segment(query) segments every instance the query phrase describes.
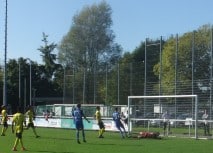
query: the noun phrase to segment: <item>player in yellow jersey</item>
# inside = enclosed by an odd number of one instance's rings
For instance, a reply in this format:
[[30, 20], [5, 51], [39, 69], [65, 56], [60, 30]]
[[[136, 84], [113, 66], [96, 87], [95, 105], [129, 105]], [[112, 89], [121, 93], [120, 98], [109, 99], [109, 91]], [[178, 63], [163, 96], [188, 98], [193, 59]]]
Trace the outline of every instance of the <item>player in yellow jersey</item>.
[[32, 106], [30, 106], [29, 105], [28, 110], [25, 114], [26, 117], [28, 117], [28, 121], [27, 128], [28, 129], [31, 127], [32, 128], [36, 138], [41, 137], [37, 135], [33, 121], [34, 119], [34, 112]]
[[5, 105], [2, 105], [2, 109], [1, 113], [2, 115], [2, 122], [3, 126], [1, 134], [1, 136], [5, 136], [5, 133], [8, 127], [8, 122], [7, 124], [8, 119], [6, 107]]
[[[23, 127], [24, 123], [26, 127], [26, 125], [25, 118], [23, 114], [22, 115], [21, 110], [18, 106], [17, 111], [17, 113], [13, 115], [12, 124], [12, 132], [13, 134], [15, 130], [16, 137], [14, 145], [12, 150], [15, 151], [17, 151], [17, 147], [20, 142], [21, 146], [22, 151], [27, 150], [24, 147], [22, 139]], [[14, 127], [15, 125], [15, 129], [14, 131]]]
[[103, 134], [105, 131], [105, 127], [103, 122], [101, 118], [100, 107], [101, 106], [97, 106], [96, 109], [95, 117], [98, 125], [99, 127], [99, 138], [104, 138], [103, 135]]

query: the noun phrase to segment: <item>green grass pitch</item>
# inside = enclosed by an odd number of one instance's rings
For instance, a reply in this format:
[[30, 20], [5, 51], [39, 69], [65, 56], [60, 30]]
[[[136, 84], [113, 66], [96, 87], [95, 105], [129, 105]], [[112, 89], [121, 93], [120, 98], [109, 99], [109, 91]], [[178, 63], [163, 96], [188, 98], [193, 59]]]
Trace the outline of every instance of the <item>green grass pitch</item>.
[[[164, 153], [212, 153], [213, 149], [213, 140], [198, 140], [187, 138], [163, 138], [159, 140], [157, 139], [143, 139], [131, 138], [121, 139], [119, 133], [115, 132], [105, 132], [104, 134], [105, 138], [101, 139], [97, 137], [98, 131], [85, 131], [86, 135], [87, 143], [81, 142], [81, 144], [77, 144], [75, 134], [75, 130], [65, 129], [43, 128], [36, 128], [37, 132], [41, 137], [36, 139], [32, 130], [33, 129], [25, 130], [23, 134], [23, 141], [27, 151], [24, 152], [35, 153], [103, 153]], [[9, 127], [6, 133], [6, 136], [0, 136], [0, 153], [10, 153], [15, 151], [11, 151], [14, 143], [15, 135], [11, 133], [11, 127]], [[17, 153], [25, 151], [20, 151], [20, 146], [19, 144]]]

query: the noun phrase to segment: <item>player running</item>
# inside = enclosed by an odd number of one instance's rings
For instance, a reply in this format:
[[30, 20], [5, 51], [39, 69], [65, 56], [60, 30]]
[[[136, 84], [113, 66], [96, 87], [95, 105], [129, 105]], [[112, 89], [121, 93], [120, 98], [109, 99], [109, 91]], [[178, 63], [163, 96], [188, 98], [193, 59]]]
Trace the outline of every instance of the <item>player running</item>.
[[27, 128], [25, 129], [29, 129], [31, 127], [33, 130], [33, 132], [36, 138], [41, 137], [37, 135], [33, 121], [34, 119], [34, 113], [33, 108], [34, 107], [30, 106], [29, 105], [28, 110], [25, 114], [26, 117], [28, 117], [28, 121]]
[[5, 105], [2, 105], [2, 112], [1, 110], [2, 118], [2, 122], [3, 126], [2, 129], [1, 136], [5, 136], [5, 134], [8, 128], [8, 122], [7, 124], [8, 119], [6, 107]]
[[[16, 137], [14, 145], [12, 150], [15, 151], [17, 151], [17, 147], [20, 141], [22, 151], [27, 150], [24, 147], [22, 139], [23, 128], [23, 124], [25, 124], [25, 118], [23, 114], [21, 112], [20, 108], [17, 108], [17, 112], [18, 113], [14, 114], [12, 122], [12, 132], [13, 134], [15, 130]], [[15, 129], [14, 131], [14, 127], [15, 125]]]
[[120, 132], [122, 138], [125, 138], [125, 135], [127, 137], [126, 131], [122, 122], [121, 121], [121, 117], [117, 107], [116, 107], [114, 112], [113, 113], [112, 117], [113, 115], [113, 119], [117, 128]]
[[103, 135], [103, 134], [105, 131], [105, 127], [103, 122], [101, 118], [100, 107], [101, 106], [97, 106], [96, 109], [95, 117], [100, 130], [99, 131], [99, 138], [104, 138]]
[[82, 109], [81, 108], [81, 104], [77, 104], [77, 108], [73, 111], [74, 122], [76, 127], [76, 133], [77, 143], [79, 143], [80, 145], [79, 134], [80, 129], [82, 132], [83, 142], [86, 142], [84, 128], [83, 122], [83, 118], [87, 120], [88, 123], [90, 123], [90, 122], [86, 117], [84, 114]]

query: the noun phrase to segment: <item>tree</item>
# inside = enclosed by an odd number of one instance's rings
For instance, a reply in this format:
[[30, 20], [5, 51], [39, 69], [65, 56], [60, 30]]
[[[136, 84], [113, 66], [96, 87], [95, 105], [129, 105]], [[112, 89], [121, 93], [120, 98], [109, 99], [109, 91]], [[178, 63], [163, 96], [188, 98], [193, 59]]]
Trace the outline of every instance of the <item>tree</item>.
[[[146, 86], [147, 90], [146, 95], [153, 94], [153, 84], [159, 83], [158, 82], [158, 76], [155, 76], [153, 69], [154, 65], [156, 65], [159, 61], [160, 48], [159, 45], [152, 45], [148, 47], [147, 46], [146, 60], [147, 58], [146, 65], [146, 80], [147, 84], [144, 84], [145, 80], [145, 44], [146, 43], [142, 42], [139, 47], [137, 47], [134, 51], [130, 53], [126, 52], [120, 60], [117, 66], [114, 66], [112, 73], [112, 77], [109, 81], [109, 88], [110, 100], [112, 104], [117, 104], [118, 102], [117, 100], [119, 95], [119, 103], [120, 104], [126, 104], [127, 102], [127, 96], [130, 95], [144, 95], [144, 87]], [[159, 44], [159, 40], [148, 40], [147, 43], [150, 44]], [[119, 94], [118, 93], [118, 84], [119, 86]], [[119, 78], [119, 83], [118, 80], [118, 76]], [[164, 43], [163, 41], [162, 44]]]
[[[81, 78], [85, 78], [87, 85], [84, 80], [82, 85], [85, 90], [85, 94], [87, 98], [87, 102], [91, 101], [95, 102], [95, 97], [90, 95], [95, 95], [98, 87], [96, 83], [97, 81], [97, 74], [101, 69], [102, 65], [107, 63], [112, 64], [120, 58], [122, 49], [118, 44], [114, 43], [114, 39], [115, 37], [111, 29], [112, 21], [111, 17], [112, 11], [110, 6], [104, 1], [97, 5], [88, 6], [84, 7], [82, 11], [73, 17], [73, 23], [71, 28], [69, 32], [64, 37], [61, 42], [59, 46], [59, 62], [62, 64], [75, 69], [75, 72], [81, 71], [84, 76]], [[92, 94], [90, 91], [96, 92]]]
[[44, 33], [43, 32], [43, 37], [42, 41], [44, 42], [44, 46], [41, 46], [38, 50], [43, 54], [41, 54], [43, 61], [45, 64], [45, 77], [49, 78], [47, 79], [52, 79], [54, 72], [57, 67], [56, 60], [56, 56], [57, 58], [56, 54], [54, 54], [52, 53], [56, 47], [57, 45], [54, 43], [48, 44], [48, 40], [47, 39], [48, 37], [49, 36]]
[[[178, 44], [178, 53], [176, 57], [176, 51], [175, 47], [177, 42], [175, 41], [174, 37], [170, 37], [167, 41], [163, 48], [162, 61], [162, 84], [163, 94], [175, 94], [175, 71], [177, 75], [177, 94], [186, 94], [192, 90], [192, 67], [193, 69], [193, 79], [195, 80], [194, 87], [194, 93], [202, 92], [200, 87], [209, 87], [210, 65], [210, 37], [211, 25], [204, 25], [195, 31], [186, 33], [179, 37]], [[160, 62], [154, 68], [156, 75], [159, 75], [160, 69]], [[177, 60], [177, 67], [175, 70], [175, 57]], [[192, 55], [194, 51], [194, 56]]]
[[30, 61], [31, 63], [29, 63], [28, 59], [20, 58], [19, 57], [18, 61], [14, 59], [10, 59], [7, 64], [8, 70], [8, 88], [7, 92], [8, 96], [8, 104], [12, 106], [13, 110], [15, 110], [15, 109], [18, 105], [24, 107], [30, 104], [30, 76], [29, 78], [30, 72], [30, 64], [31, 64], [32, 70], [32, 87], [36, 88], [35, 87], [34, 83], [37, 82], [37, 74], [39, 74], [40, 73], [35, 73], [35, 67], [37, 67], [37, 64], [32, 61]]

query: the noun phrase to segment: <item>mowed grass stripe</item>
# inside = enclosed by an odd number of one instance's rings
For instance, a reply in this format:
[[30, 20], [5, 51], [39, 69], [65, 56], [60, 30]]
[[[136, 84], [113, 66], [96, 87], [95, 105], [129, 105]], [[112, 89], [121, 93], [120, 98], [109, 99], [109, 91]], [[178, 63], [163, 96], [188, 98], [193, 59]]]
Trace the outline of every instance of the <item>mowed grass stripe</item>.
[[[25, 146], [28, 151], [25, 152], [38, 153], [101, 153], [99, 152], [107, 153], [138, 153], [212, 153], [213, 147], [213, 140], [198, 140], [187, 138], [163, 138], [159, 140], [153, 139], [143, 139], [131, 138], [121, 139], [120, 134], [116, 132], [104, 132], [104, 139], [97, 138], [98, 132], [96, 131], [85, 131], [87, 143], [81, 142], [81, 144], [77, 144], [75, 130], [65, 129], [43, 128], [36, 128], [37, 132], [41, 137], [36, 139], [32, 130], [33, 129], [25, 130], [23, 136], [23, 141]], [[10, 153], [14, 143], [15, 135], [11, 133], [11, 127], [9, 127], [6, 133], [6, 136], [0, 136], [0, 153]], [[20, 150], [20, 144], [17, 152], [24, 152]], [[79, 138], [82, 138], [81, 133]]]

